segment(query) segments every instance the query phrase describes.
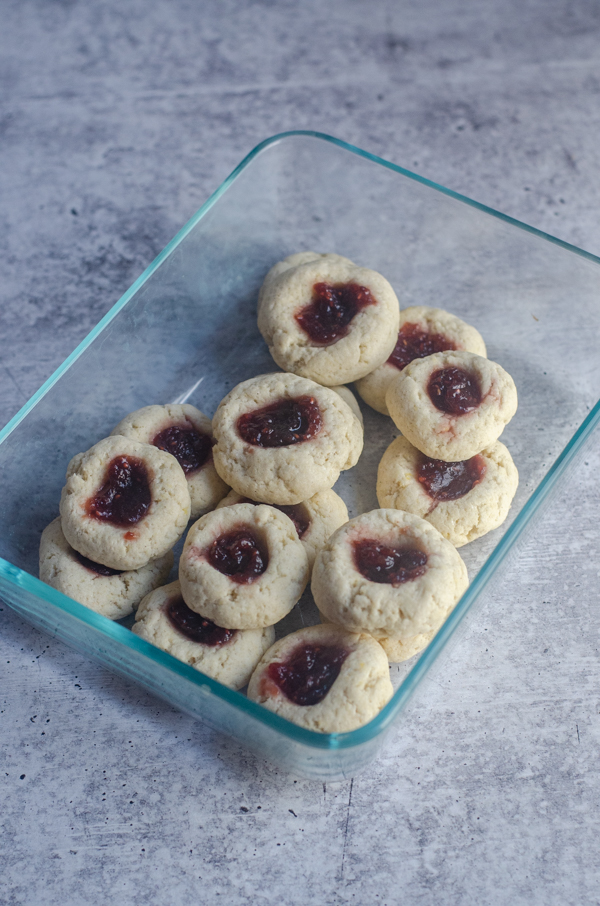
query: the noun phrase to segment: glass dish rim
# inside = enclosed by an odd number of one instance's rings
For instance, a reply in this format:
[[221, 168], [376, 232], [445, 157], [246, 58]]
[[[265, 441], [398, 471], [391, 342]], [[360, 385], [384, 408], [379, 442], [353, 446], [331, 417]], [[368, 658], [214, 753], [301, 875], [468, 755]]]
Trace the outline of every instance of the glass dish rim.
[[[313, 748], [335, 750], [353, 748], [373, 739], [387, 729], [407, 703], [505, 557], [516, 542], [580, 449], [600, 422], [600, 399], [589, 413], [555, 461], [503, 537], [496, 546], [446, 621], [380, 713], [366, 725], [350, 732], [323, 734], [300, 727], [280, 717], [143, 640], [124, 627], [74, 601], [8, 561], [0, 558], [0, 577], [43, 600], [173, 671], [192, 684], [205, 689], [293, 741]], [[309, 130], [292, 130], [271, 136], [255, 146], [64, 361], [0, 432], [0, 445], [105, 328], [227, 190], [258, 154], [283, 140], [300, 136], [323, 141], [377, 164], [578, 255], [596, 264], [600, 264], [599, 257], [373, 154], [327, 134]]]

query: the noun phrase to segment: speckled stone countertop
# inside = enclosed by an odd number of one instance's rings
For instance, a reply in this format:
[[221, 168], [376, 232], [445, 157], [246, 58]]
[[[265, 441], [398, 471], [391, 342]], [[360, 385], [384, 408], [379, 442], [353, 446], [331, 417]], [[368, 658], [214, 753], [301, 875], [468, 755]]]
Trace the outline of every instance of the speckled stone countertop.
[[[514, 904], [600, 904], [599, 646], [599, 453], [596, 439], [472, 621], [467, 635], [429, 680], [378, 761], [354, 781], [327, 785], [294, 779], [28, 626], [1, 603], [0, 665], [2, 903], [65, 906], [215, 904], [346, 904]], [[202, 0], [131, 0], [127, 5], [110, 0], [5, 0], [0, 34], [1, 358], [0, 425], [9, 420], [249, 150], [266, 136], [296, 127], [327, 131], [598, 254], [600, 194], [600, 8], [594, 0], [331, 0]]]

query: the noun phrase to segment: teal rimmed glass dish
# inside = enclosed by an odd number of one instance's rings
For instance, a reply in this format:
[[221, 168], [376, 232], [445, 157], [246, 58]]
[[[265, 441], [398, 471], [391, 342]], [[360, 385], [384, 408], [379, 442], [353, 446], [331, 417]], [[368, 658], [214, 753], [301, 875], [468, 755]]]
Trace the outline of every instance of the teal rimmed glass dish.
[[[491, 576], [518, 546], [520, 537], [600, 421], [600, 259], [334, 138], [309, 132], [291, 132], [271, 138], [256, 147], [0, 434], [0, 472], [4, 482], [0, 513], [0, 594], [13, 609], [41, 628], [292, 771], [316, 779], [340, 779], [354, 775], [373, 759], [408, 701], [475, 604], [484, 600]], [[258, 289], [269, 266], [286, 255], [305, 249], [337, 252], [384, 273], [396, 290], [402, 307], [421, 304], [445, 308], [477, 326], [486, 341], [489, 355], [515, 377], [520, 399], [519, 411], [502, 436], [518, 466], [522, 482], [505, 526], [462, 549], [472, 584], [440, 632], [419, 658], [391, 669], [397, 691], [385, 709], [367, 726], [346, 734], [316, 734], [285, 721], [139, 639], [126, 628], [92, 612], [36, 579], [40, 532], [56, 516], [67, 463], [72, 456], [108, 434], [125, 413], [151, 403], [187, 400], [210, 414], [234, 383], [275, 368], [256, 326], [255, 306]], [[374, 476], [382, 453], [396, 432], [391, 422], [364, 406], [366, 442], [362, 461], [335, 486], [354, 514], [377, 507]], [[286, 631], [316, 620], [316, 610], [307, 595], [285, 625]]]

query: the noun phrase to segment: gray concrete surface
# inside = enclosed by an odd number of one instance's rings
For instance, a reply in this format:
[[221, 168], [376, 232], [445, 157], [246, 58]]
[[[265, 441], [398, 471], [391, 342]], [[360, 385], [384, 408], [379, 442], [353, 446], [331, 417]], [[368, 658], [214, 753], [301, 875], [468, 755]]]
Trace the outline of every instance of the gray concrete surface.
[[[97, 906], [117, 901], [130, 904], [378, 904], [595, 904], [600, 902], [598, 563], [599, 453], [595, 442], [472, 623], [467, 636], [428, 683], [375, 766], [352, 782], [325, 786], [291, 778], [27, 626], [4, 606], [0, 639], [2, 777], [0, 903]], [[4, 0], [0, 35], [1, 424], [15, 413], [254, 144], [271, 134], [291, 128], [314, 128], [338, 136], [599, 254], [600, 7], [595, 0], [345, 0], [290, 2], [115, 0]]]

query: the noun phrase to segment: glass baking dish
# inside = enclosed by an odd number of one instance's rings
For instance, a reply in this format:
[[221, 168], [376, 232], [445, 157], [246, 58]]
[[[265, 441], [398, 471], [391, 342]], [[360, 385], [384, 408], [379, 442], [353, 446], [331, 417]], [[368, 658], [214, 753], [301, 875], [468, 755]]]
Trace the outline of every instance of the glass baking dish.
[[[372, 760], [411, 696], [474, 605], [484, 599], [487, 584], [600, 420], [600, 259], [329, 136], [305, 131], [273, 136], [253, 150], [46, 383], [0, 433], [0, 466], [3, 482], [0, 535], [0, 593], [7, 603], [30, 622], [90, 656], [297, 774], [327, 780], [351, 777]], [[40, 532], [56, 515], [68, 460], [106, 435], [125, 414], [149, 403], [187, 400], [212, 415], [220, 399], [239, 381], [276, 368], [256, 327], [256, 294], [267, 270], [285, 255], [307, 249], [334, 251], [382, 272], [394, 286], [402, 306], [422, 304], [445, 308], [474, 324], [484, 336], [490, 357], [513, 374], [519, 393], [519, 411], [502, 436], [518, 467], [522, 480], [508, 520], [500, 529], [461, 549], [470, 572], [471, 586], [429, 647], [417, 659], [391, 668], [396, 691], [390, 702], [372, 723], [350, 733], [321, 735], [291, 724], [134, 636], [128, 629], [85, 608], [36, 579]], [[357, 468], [343, 474], [335, 488], [347, 501], [351, 515], [377, 507], [375, 477], [379, 459], [396, 432], [391, 421], [364, 406], [366, 447]], [[284, 632], [318, 620], [308, 593], [281, 627]]]

